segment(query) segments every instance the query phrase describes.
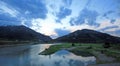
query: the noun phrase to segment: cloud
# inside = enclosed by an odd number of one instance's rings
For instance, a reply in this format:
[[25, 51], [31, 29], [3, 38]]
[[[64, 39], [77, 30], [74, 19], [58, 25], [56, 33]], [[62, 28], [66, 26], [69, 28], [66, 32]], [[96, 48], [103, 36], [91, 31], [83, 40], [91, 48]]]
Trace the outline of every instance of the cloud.
[[73, 32], [77, 30], [87, 29], [96, 30], [98, 30], [94, 28], [97, 28], [95, 26], [91, 26], [87, 24], [83, 23], [85, 24], [79, 25], [70, 26], [66, 27], [66, 30], [70, 30], [70, 32]]
[[1, 1], [0, 2], [1, 5], [0, 10], [0, 14], [5, 14], [6, 15], [7, 14], [12, 17], [16, 17], [19, 13], [19, 12], [7, 4]]
[[[21, 1], [13, 0], [2, 0], [5, 2], [10, 5], [21, 13], [22, 16], [23, 14], [26, 18], [30, 17], [28, 18], [44, 18], [42, 19], [46, 18], [47, 10], [45, 4], [40, 0], [33, 0], [35, 1], [31, 0], [27, 1], [29, 0], [19, 0]], [[29, 13], [26, 13], [27, 12]]]
[[71, 18], [70, 23], [71, 26], [74, 26], [75, 24], [74, 20], [75, 22], [75, 18]]
[[[100, 29], [105, 31], [103, 32], [109, 32], [107, 33], [114, 31], [118, 33], [114, 33], [114, 34], [118, 34], [119, 30], [118, 32], [116, 31], [120, 29], [120, 18], [119, 6], [119, 2], [118, 2], [114, 0], [108, 1], [110, 0], [103, 1], [105, 0], [100, 1], [84, 0], [47, 0], [18, 0], [20, 1], [14, 0], [0, 0], [0, 5], [1, 3], [0, 10], [0, 25], [21, 25], [21, 24], [31, 28], [38, 32], [39, 32], [52, 37], [54, 38], [60, 36], [62, 36], [65, 32], [65, 34], [70, 32], [68, 31], [72, 32], [76, 30], [87, 29], [100, 30]], [[60, 33], [60, 31], [62, 32], [64, 33]], [[94, 6], [95, 5], [97, 6]]]
[[50, 13], [55, 16], [56, 23], [57, 22], [61, 22], [63, 18], [64, 20], [66, 17], [71, 15], [72, 11], [70, 8], [71, 4], [72, 4], [72, 0], [57, 0], [51, 1], [53, 0], [47, 0], [47, 6], [49, 13]]
[[11, 21], [12, 23], [11, 24], [15, 25], [13, 23], [19, 22], [19, 21], [16, 17], [18, 16], [19, 12], [7, 4], [1, 1], [0, 2], [1, 5], [0, 10], [0, 23], [2, 24], [6, 24], [6, 26], [8, 21], [9, 25]]
[[99, 26], [97, 30], [98, 30], [102, 32], [110, 34], [114, 36], [119, 36], [120, 38], [120, 18], [117, 19], [116, 18], [113, 24], [110, 19], [107, 19], [100, 22], [100, 28]]
[[19, 21], [17, 18], [9, 16], [8, 15], [0, 14], [0, 25], [21, 25], [20, 19]]
[[113, 19], [110, 19], [112, 20], [109, 22], [113, 23], [117, 20]]
[[44, 19], [47, 17], [48, 9], [47, 11], [46, 4], [45, 5], [44, 1], [40, 0], [36, 0], [32, 1], [33, 0], [19, 0], [21, 1], [13, 0], [9, 1], [11, 0], [3, 0], [1, 1], [0, 2], [1, 5], [0, 10], [0, 19], [1, 25], [8, 25], [6, 24], [11, 25], [22, 25], [20, 24], [25, 25], [29, 27], [33, 24], [31, 24], [32, 21], [31, 20], [35, 18], [39, 18]]
[[52, 15], [48, 14], [46, 15], [48, 16], [46, 20], [38, 18], [36, 19], [37, 18], [33, 19], [32, 20], [32, 26], [29, 27], [33, 29], [33, 30], [37, 30], [36, 31], [49, 36], [54, 36], [52, 35], [57, 36], [56, 32], [54, 30], [58, 28], [62, 28], [62, 24], [55, 22], [54, 17]]
[[73, 25], [80, 25], [85, 23], [92, 26], [100, 26], [98, 25], [100, 24], [96, 23], [96, 20], [99, 14], [97, 14], [99, 13], [93, 10], [90, 10], [86, 8], [84, 8], [80, 13], [78, 17], [72, 18], [71, 17], [70, 24]]
[[112, 11], [109, 11], [103, 14], [103, 17], [109, 18], [107, 16], [115, 12], [111, 10]]
[[5, 25], [20, 25], [21, 23], [19, 19], [15, 17], [17, 17], [19, 13], [19, 12], [7, 4], [1, 1], [0, 2], [1, 5], [0, 10], [0, 26]]
[[105, 31], [111, 31], [115, 28], [119, 28], [119, 26], [114, 26], [116, 25], [112, 26], [108, 26], [100, 30]]
[[[109, 10], [111, 11], [109, 11], [105, 13], [104, 13], [102, 17], [106, 19], [110, 19], [112, 24], [113, 23], [115, 22], [115, 18], [120, 16], [119, 15], [117, 12], [118, 11]], [[116, 15], [116, 16], [115, 17], [115, 15]]]
[[31, 19], [21, 18], [21, 24], [26, 26], [29, 27], [34, 26], [32, 24], [32, 20], [34, 19]]
[[58, 35], [59, 36], [63, 36], [69, 34], [71, 32], [69, 30], [61, 29], [55, 29], [55, 31]]
[[114, 36], [120, 37], [120, 28], [119, 30], [111, 31], [105, 31], [105, 32], [110, 34]]
[[71, 15], [72, 10], [64, 7], [61, 7], [60, 10], [56, 15], [56, 18], [57, 16], [59, 21], [64, 18], [65, 18], [70, 15]]
[[100, 24], [99, 28], [104, 28], [110, 26], [120, 26], [120, 19], [118, 19], [120, 18], [116, 19], [114, 23], [113, 22], [112, 24], [110, 19], [106, 19], [101, 21]]
[[66, 6], [71, 6], [72, 2], [72, 0], [63, 0], [64, 4], [66, 4]]

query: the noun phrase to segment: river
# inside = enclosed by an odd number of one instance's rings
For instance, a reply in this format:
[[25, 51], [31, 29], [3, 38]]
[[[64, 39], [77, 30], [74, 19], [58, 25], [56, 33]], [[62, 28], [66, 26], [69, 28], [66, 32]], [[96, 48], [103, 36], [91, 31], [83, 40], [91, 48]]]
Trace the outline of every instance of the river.
[[47, 48], [49, 48], [49, 46], [53, 45], [51, 44], [39, 44], [35, 45], [30, 45], [18, 46], [4, 47], [0, 48], [0, 66], [87, 66], [89, 64], [95, 64], [96, 62], [96, 58], [94, 56], [88, 57], [86, 57], [78, 56], [66, 50], [60, 50], [51, 55], [39, 55], [39, 53], [43, 51]]

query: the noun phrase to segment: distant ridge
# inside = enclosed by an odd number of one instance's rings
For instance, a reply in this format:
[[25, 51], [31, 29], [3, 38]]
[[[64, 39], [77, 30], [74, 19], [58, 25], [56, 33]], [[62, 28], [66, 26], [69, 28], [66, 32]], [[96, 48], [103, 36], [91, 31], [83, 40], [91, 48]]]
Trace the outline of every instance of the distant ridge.
[[112, 36], [108, 34], [99, 32], [94, 30], [84, 29], [82, 30], [78, 30], [74, 32], [64, 36], [58, 38], [53, 41], [58, 42], [75, 42], [88, 43], [102, 43], [106, 42], [115, 43], [120, 43], [120, 38], [118, 37]]
[[0, 26], [0, 40], [16, 40], [21, 41], [25, 40], [30, 41], [35, 41], [46, 42], [51, 40], [52, 39], [48, 36], [46, 36], [31, 29], [27, 27], [20, 25], [22, 26]]

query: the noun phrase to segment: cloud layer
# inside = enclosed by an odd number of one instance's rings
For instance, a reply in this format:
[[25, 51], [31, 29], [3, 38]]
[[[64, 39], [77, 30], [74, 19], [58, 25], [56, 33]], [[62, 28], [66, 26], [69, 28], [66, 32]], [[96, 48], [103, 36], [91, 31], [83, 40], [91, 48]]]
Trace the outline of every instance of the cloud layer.
[[90, 10], [86, 8], [84, 9], [80, 12], [79, 16], [71, 19], [70, 24], [74, 26], [74, 25], [78, 25], [86, 23], [87, 24], [93, 26], [98, 26], [98, 23], [97, 25], [96, 20], [99, 14], [95, 11]]
[[117, 36], [120, 36], [120, 1], [118, 0], [99, 0], [101, 1], [95, 0], [18, 0], [20, 1], [14, 0], [0, 0], [0, 26], [3, 25], [24, 25], [29, 27], [37, 31], [38, 32], [51, 36], [53, 38], [54, 38], [65, 35], [76, 30], [87, 29], [91, 29], [104, 32], [107, 33]]

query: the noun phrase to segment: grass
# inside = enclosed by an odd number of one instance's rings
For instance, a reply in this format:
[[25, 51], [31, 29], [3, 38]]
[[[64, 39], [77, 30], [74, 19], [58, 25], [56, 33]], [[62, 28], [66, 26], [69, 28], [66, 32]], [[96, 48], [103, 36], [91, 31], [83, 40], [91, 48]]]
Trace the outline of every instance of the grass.
[[38, 54], [44, 55], [48, 55], [52, 54], [57, 51], [60, 50], [61, 46], [57, 45], [59, 46], [55, 45], [54, 46], [50, 46], [48, 49], [44, 49], [46, 50]]
[[48, 48], [49, 49], [44, 49], [46, 50], [38, 54], [45, 55], [49, 55], [54, 53], [59, 50], [63, 48], [70, 48], [72, 46], [69, 44], [61, 44], [63, 45], [59, 44], [60, 45], [53, 45]]
[[77, 47], [79, 48], [77, 48], [70, 50], [69, 51], [75, 54], [75, 55], [87, 57], [88, 56], [95, 56], [86, 48], [82, 48], [84, 49]]
[[[68, 51], [75, 53], [73, 54], [79, 55], [83, 54], [83, 56], [88, 56], [91, 55], [89, 56], [93, 55], [89, 52], [92, 50], [88, 49], [93, 46], [97, 47], [99, 45], [91, 44], [80, 44], [78, 43], [74, 45], [76, 46], [72, 46], [72, 44], [68, 43], [63, 43], [65, 44], [53, 45], [48, 48], [49, 49], [44, 49], [46, 50], [38, 54], [47, 55], [48, 55], [52, 54], [61, 49], [65, 49], [73, 47], [76, 47], [73, 49]], [[85, 50], [86, 50], [86, 51], [85, 52]], [[88, 54], [89, 55], [87, 55], [87, 54]]]
[[105, 53], [107, 56], [111, 56], [116, 58], [116, 62], [119, 61], [120, 63], [120, 51], [116, 50], [112, 50], [108, 49], [108, 51], [107, 49]]

